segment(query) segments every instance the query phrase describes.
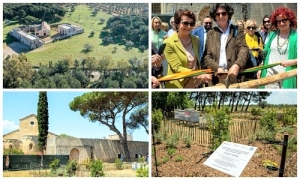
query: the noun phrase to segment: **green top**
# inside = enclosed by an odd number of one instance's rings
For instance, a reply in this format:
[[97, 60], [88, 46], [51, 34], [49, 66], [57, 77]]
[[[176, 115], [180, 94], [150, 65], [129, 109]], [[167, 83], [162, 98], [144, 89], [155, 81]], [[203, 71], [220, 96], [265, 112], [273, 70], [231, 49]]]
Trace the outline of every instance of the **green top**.
[[[289, 42], [288, 59], [297, 59], [297, 33], [295, 30], [291, 30]], [[266, 53], [267, 54], [265, 59], [264, 61], [264, 65], [267, 65], [269, 60], [270, 52], [271, 52], [270, 47], [273, 40], [279, 33], [279, 30], [270, 33], [270, 36], [268, 41], [266, 45], [265, 46], [264, 50]], [[297, 77], [289, 77], [291, 78], [284, 79], [283, 82], [283, 87], [284, 89], [289, 88], [297, 88]], [[295, 66], [290, 66], [285, 68], [285, 72], [295, 69], [297, 69], [297, 65], [293, 65]], [[262, 78], [266, 77], [267, 71], [267, 69], [263, 69], [265, 70], [262, 70], [261, 77]], [[264, 86], [261, 87], [264, 88]]]

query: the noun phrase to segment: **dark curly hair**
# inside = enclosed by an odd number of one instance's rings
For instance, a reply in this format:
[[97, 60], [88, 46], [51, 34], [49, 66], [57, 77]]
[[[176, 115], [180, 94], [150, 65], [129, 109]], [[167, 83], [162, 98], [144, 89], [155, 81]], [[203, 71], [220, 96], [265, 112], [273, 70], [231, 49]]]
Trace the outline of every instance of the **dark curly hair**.
[[174, 16], [174, 21], [176, 29], [178, 30], [178, 25], [179, 25], [181, 21], [181, 17], [185, 15], [186, 16], [187, 16], [192, 19], [193, 19], [193, 22], [196, 22], [196, 15], [194, 14], [195, 13], [187, 9], [179, 9], [175, 11]]
[[216, 20], [216, 15], [215, 15], [218, 8], [224, 8], [228, 15], [228, 19], [231, 20], [231, 18], [234, 13], [234, 9], [227, 3], [213, 3], [215, 4], [211, 4], [209, 13], [210, 15], [214, 20], [215, 22]]
[[297, 26], [297, 19], [296, 15], [294, 11], [288, 8], [284, 7], [280, 7], [276, 9], [271, 15], [270, 20], [272, 25], [277, 28], [278, 26], [277, 27], [276, 17], [280, 15], [284, 16], [288, 19], [289, 19], [291, 24], [289, 25], [293, 28], [296, 28]]

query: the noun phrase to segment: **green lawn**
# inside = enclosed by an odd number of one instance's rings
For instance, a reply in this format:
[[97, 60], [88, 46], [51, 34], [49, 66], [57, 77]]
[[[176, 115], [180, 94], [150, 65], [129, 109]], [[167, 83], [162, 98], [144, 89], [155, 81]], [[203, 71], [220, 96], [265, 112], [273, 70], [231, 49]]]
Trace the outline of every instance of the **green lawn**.
[[[66, 13], [64, 18], [61, 22], [79, 25], [84, 28], [84, 33], [70, 37], [70, 38], [52, 43], [47, 44], [44, 46], [27, 53], [26, 54], [29, 61], [34, 65], [38, 65], [39, 63], [46, 64], [51, 60], [54, 63], [68, 56], [72, 56], [74, 60], [76, 59], [80, 60], [88, 56], [93, 57], [100, 59], [104, 56], [111, 56], [113, 60], [119, 60], [123, 59], [128, 60], [129, 58], [136, 57], [140, 59], [143, 58], [143, 59], [148, 57], [148, 51], [146, 50], [142, 54], [135, 48], [131, 50], [127, 51], [124, 50], [125, 46], [120, 46], [116, 44], [105, 46], [99, 45], [102, 43], [99, 35], [102, 30], [105, 26], [105, 23], [101, 25], [99, 23], [101, 18], [107, 20], [111, 15], [101, 11], [95, 16], [92, 16], [92, 9], [85, 5], [77, 5], [73, 13]], [[81, 52], [84, 48], [84, 45], [88, 43], [94, 47], [92, 52], [85, 54]], [[13, 28], [17, 25], [5, 27], [3, 31], [3, 36], [4, 42], [6, 38], [6, 34]], [[95, 33], [93, 37], [89, 37], [91, 31], [94, 31]], [[117, 47], [117, 50], [115, 54], [112, 53], [114, 47]]]

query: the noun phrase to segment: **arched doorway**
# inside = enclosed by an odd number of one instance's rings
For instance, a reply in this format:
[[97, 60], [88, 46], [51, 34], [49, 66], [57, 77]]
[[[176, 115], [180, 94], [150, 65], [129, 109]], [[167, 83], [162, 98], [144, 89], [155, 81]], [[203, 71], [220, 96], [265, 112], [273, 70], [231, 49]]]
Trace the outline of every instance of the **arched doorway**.
[[202, 22], [204, 18], [204, 17], [209, 16], [209, 14], [210, 6], [205, 6], [205, 7], [201, 9], [198, 15], [198, 20]]
[[79, 159], [79, 150], [77, 148], [73, 148], [70, 152], [70, 160], [76, 160], [78, 163]]

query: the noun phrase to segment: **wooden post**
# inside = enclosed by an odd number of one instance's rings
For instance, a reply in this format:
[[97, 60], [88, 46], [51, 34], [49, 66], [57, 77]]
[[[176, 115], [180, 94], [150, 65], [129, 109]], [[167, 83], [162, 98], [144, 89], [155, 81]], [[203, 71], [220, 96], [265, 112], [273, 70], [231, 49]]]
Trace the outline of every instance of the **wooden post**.
[[288, 136], [290, 135], [286, 134], [285, 133], [284, 138], [282, 151], [281, 160], [279, 172], [279, 177], [283, 177], [285, 165], [286, 155], [288, 143]]
[[[275, 75], [259, 79], [248, 81], [240, 83], [233, 84], [229, 85], [230, 90], [231, 89], [235, 89], [244, 88], [244, 89], [251, 88], [258, 88], [259, 86], [263, 86], [269, 84], [275, 83], [291, 77], [297, 76], [297, 69], [293, 69], [295, 70], [292, 70]], [[220, 84], [218, 84], [214, 86], [206, 87], [204, 88], [213, 89], [226, 89], [226, 88], [224, 84], [218, 83]]]

